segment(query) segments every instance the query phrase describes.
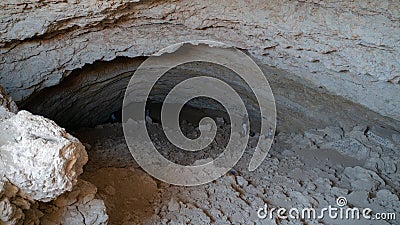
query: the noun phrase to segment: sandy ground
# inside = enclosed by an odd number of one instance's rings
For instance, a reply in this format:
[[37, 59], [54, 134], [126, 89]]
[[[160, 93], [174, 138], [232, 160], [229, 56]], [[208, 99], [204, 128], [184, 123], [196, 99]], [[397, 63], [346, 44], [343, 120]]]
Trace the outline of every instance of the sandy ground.
[[[400, 224], [400, 203], [399, 199], [400, 175], [399, 171], [400, 135], [386, 131], [370, 129], [365, 126], [347, 127], [328, 127], [324, 129], [315, 129], [300, 134], [292, 133], [279, 133], [275, 138], [275, 142], [266, 159], [256, 171], [251, 172], [247, 170], [257, 135], [250, 139], [249, 146], [243, 157], [231, 171], [219, 179], [208, 184], [194, 187], [184, 187], [171, 185], [158, 181], [141, 170], [132, 157], [126, 145], [120, 123], [100, 125], [94, 128], [84, 128], [72, 133], [86, 144], [89, 160], [82, 177], [98, 187], [98, 197], [104, 200], [110, 217], [110, 224], [230, 224]], [[300, 211], [305, 208], [314, 208], [319, 216], [321, 209], [331, 207], [342, 208], [372, 209], [372, 215], [379, 213], [396, 213], [396, 219], [377, 220], [355, 219], [331, 219], [326, 212], [323, 218], [310, 219], [294, 218], [279, 218], [275, 210], [271, 217], [259, 218], [258, 211], [266, 205], [268, 209], [282, 207], [286, 209], [296, 208]], [[194, 159], [176, 153], [171, 144], [154, 137], [155, 146], [161, 146], [160, 152], [168, 158], [182, 162], [187, 162]], [[221, 135], [202, 156], [214, 156], [223, 149], [224, 135]], [[149, 125], [153, 136], [161, 137], [162, 133], [159, 124]], [[196, 136], [195, 127], [189, 123], [184, 128], [188, 136]], [[342, 207], [337, 206], [337, 197], [345, 197], [348, 203]], [[222, 134], [228, 130], [223, 127]], [[262, 217], [264, 211], [260, 211]]]

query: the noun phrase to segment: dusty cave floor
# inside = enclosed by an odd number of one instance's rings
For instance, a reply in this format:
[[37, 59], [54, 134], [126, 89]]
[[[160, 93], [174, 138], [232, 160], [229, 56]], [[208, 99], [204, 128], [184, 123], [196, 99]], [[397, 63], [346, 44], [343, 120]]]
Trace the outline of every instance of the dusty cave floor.
[[[243, 224], [399, 224], [400, 208], [399, 193], [400, 181], [399, 164], [400, 152], [400, 135], [368, 130], [366, 126], [359, 126], [347, 128], [333, 127], [311, 130], [300, 134], [280, 132], [275, 138], [275, 143], [269, 153], [268, 157], [256, 171], [251, 172], [247, 171], [248, 163], [252, 155], [251, 146], [231, 172], [209, 184], [193, 187], [183, 187], [170, 185], [154, 179], [141, 170], [132, 157], [126, 145], [120, 123], [100, 125], [94, 128], [84, 128], [72, 133], [86, 145], [90, 160], [84, 169], [83, 179], [90, 181], [98, 187], [98, 197], [104, 200], [110, 217], [110, 224]], [[339, 196], [347, 197], [348, 206], [363, 208], [369, 207], [375, 212], [397, 213], [397, 220], [332, 220], [326, 216], [322, 219], [310, 220], [267, 218], [259, 219], [256, 211], [266, 203], [269, 208], [278, 207], [303, 209], [310, 206], [317, 210], [328, 206], [337, 207], [336, 200]], [[174, 154], [169, 145], [156, 139], [155, 144], [161, 146], [163, 151], [168, 155]], [[150, 125], [154, 135], [159, 130], [159, 124]], [[195, 136], [194, 129], [189, 123], [187, 133]], [[215, 142], [209, 150], [217, 149], [221, 149]], [[172, 157], [182, 157], [182, 161], [189, 160], [178, 154]], [[249, 140], [254, 143], [255, 137]]]

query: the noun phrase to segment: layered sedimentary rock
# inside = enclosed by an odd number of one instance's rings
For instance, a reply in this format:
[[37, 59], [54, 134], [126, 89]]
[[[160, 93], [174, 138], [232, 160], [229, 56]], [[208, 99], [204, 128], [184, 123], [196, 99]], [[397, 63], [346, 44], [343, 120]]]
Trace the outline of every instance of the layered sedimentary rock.
[[221, 41], [247, 51], [263, 64], [281, 69], [288, 72], [287, 78], [299, 80], [312, 87], [321, 87], [331, 93], [360, 104], [384, 116], [399, 120], [400, 97], [399, 76], [399, 40], [400, 34], [399, 16], [400, 4], [396, 1], [377, 1], [362, 0], [341, 2], [333, 1], [281, 1], [275, 0], [250, 2], [235, 1], [230, 3], [203, 1], [127, 1], [89, 1], [85, 2], [71, 1], [34, 1], [24, 2], [6, 1], [1, 3], [2, 14], [7, 16], [0, 22], [1, 32], [0, 81], [12, 97], [19, 102], [38, 90], [58, 84], [74, 70], [97, 61], [110, 61], [119, 56], [133, 57], [150, 55], [164, 47], [177, 42], [195, 39], [208, 39]]

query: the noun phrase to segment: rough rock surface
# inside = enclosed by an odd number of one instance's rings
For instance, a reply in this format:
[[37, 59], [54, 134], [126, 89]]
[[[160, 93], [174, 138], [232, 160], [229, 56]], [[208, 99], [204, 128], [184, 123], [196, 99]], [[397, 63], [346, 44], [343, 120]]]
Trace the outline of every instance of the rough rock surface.
[[0, 68], [1, 74], [0, 81], [11, 96], [18, 101], [25, 99], [38, 90], [57, 84], [74, 70], [100, 60], [109, 61], [119, 56], [133, 57], [150, 55], [168, 45], [181, 41], [197, 39], [209, 39], [222, 41], [245, 50], [264, 64], [287, 71], [286, 76], [316, 88], [321, 87], [333, 94], [338, 95], [364, 106], [382, 115], [399, 120], [400, 96], [399, 38], [400, 34], [399, 15], [400, 5], [398, 1], [377, 1], [367, 0], [345, 1], [302, 1], [276, 0], [247, 2], [239, 1], [226, 3], [209, 1], [139, 1], [135, 0], [113, 1], [46, 1], [1, 1], [1, 15], [7, 15], [0, 23]]
[[[78, 130], [75, 134], [91, 148], [88, 152], [90, 159], [82, 177], [99, 187], [97, 197], [104, 200], [108, 208], [110, 205], [110, 224], [262, 224], [280, 225], [307, 224], [383, 224], [399, 224], [400, 203], [398, 195], [400, 183], [399, 169], [400, 145], [384, 145], [393, 142], [393, 136], [399, 135], [390, 130], [384, 131], [373, 127], [369, 128], [363, 125], [349, 128], [337, 127], [327, 127], [323, 129], [312, 129], [302, 133], [279, 133], [269, 155], [257, 170], [250, 173], [247, 169], [257, 135], [250, 138], [250, 145], [243, 157], [231, 171], [219, 179], [208, 184], [195, 187], [183, 187], [171, 185], [155, 180], [142, 171], [130, 155], [123, 134], [121, 124], [116, 123]], [[369, 207], [376, 213], [397, 213], [396, 220], [334, 220], [326, 216], [320, 220], [280, 219], [275, 215], [272, 219], [260, 219], [257, 215], [257, 210], [267, 204], [269, 208], [283, 207], [289, 209], [293, 207], [299, 210], [309, 207], [319, 210], [327, 206], [338, 207], [336, 201], [339, 196], [346, 196], [348, 203], [346, 209], [352, 207], [364, 208]], [[176, 154], [174, 148], [163, 140], [159, 124], [154, 123], [147, 127], [155, 145], [166, 158], [182, 162], [194, 161], [185, 154]], [[357, 152], [347, 145], [350, 138], [354, 138], [369, 151], [367, 159], [357, 158]], [[214, 154], [220, 151], [221, 145], [215, 144], [225, 138], [223, 134], [207, 149]], [[183, 133], [191, 134], [194, 129], [189, 122], [182, 126]], [[135, 190], [135, 196], [119, 191], [121, 187]], [[346, 144], [331, 146], [327, 144], [339, 141]], [[137, 180], [143, 181], [143, 188], [139, 188]], [[384, 140], [380, 143], [376, 142], [377, 139]]]
[[[1, 178], [0, 183], [0, 224], [6, 223], [12, 225], [16, 224], [20, 224], [25, 217], [25, 216], [21, 208], [16, 205], [12, 203], [13, 201], [16, 197], [18, 190], [19, 189], [8, 182], [3, 178]], [[25, 201], [27, 200], [22, 200], [22, 202], [20, 198], [20, 202], [29, 207], [30, 204]]]
[[66, 191], [70, 191], [77, 180], [78, 175], [83, 172], [82, 167], [87, 161], [87, 155], [83, 145], [75, 138], [59, 127], [52, 121], [40, 116], [36, 116], [26, 111], [20, 111], [14, 116], [1, 122], [0, 129], [1, 138], [0, 155], [0, 166], [4, 172], [9, 181], [21, 189], [25, 194], [33, 199], [43, 201], [49, 201], [60, 195]]
[[[0, 88], [0, 144], [0, 225], [28, 224], [32, 225], [47, 224], [89, 224], [96, 225], [107, 224], [108, 219], [103, 200], [93, 199], [97, 190], [94, 185], [82, 180], [74, 187], [73, 192], [69, 192], [77, 181], [77, 176], [83, 172], [82, 167], [87, 161], [87, 154], [82, 144], [63, 129], [59, 127], [52, 121], [39, 116], [35, 116], [26, 111], [17, 112], [16, 104], [6, 96], [4, 91]], [[49, 203], [43, 203], [39, 201], [46, 202], [57, 199]]]
[[18, 112], [18, 108], [14, 101], [9, 97], [8, 96], [3, 88], [0, 85], [0, 106], [2, 106], [8, 111], [13, 113], [17, 113]]
[[108, 223], [108, 216], [106, 212], [104, 201], [94, 198], [97, 191], [97, 188], [92, 184], [86, 181], [80, 180], [71, 192], [67, 192], [60, 196], [50, 203], [44, 203], [33, 200], [22, 194], [18, 188], [6, 180], [0, 180], [0, 224], [12, 225], [23, 224], [39, 225], [40, 224], [50, 225], [59, 224], [94, 225], [103, 225]]
[[[144, 57], [131, 59], [126, 57], [120, 57], [110, 62], [98, 62], [83, 67], [67, 77], [58, 85], [47, 88], [21, 103], [20, 107], [34, 113], [50, 118], [63, 127], [69, 128], [86, 127], [92, 127], [110, 119], [110, 115], [121, 108], [125, 89], [131, 77], [140, 63], [144, 61]], [[278, 126], [281, 131], [303, 131], [317, 127], [322, 128], [328, 126], [341, 126], [344, 120], [346, 125], [352, 127], [358, 124], [372, 124], [390, 127], [395, 130], [400, 127], [400, 122], [380, 115], [340, 97], [329, 94], [323, 89], [316, 90], [294, 80], [285, 77], [287, 72], [261, 65], [261, 69], [268, 77], [276, 102], [278, 117]], [[252, 119], [257, 118], [257, 102], [250, 89], [241, 79], [230, 70], [214, 64], [197, 62], [178, 66], [166, 73], [153, 89], [150, 99], [156, 102], [162, 100], [170, 89], [183, 79], [195, 76], [208, 76], [223, 80], [238, 92], [247, 106]], [[215, 105], [205, 101], [201, 102], [189, 101], [194, 107], [215, 110]]]
[[60, 196], [50, 205], [42, 205], [40, 209], [47, 213], [40, 219], [42, 225], [64, 224], [105, 225], [108, 221], [108, 217], [106, 213], [106, 209], [103, 200], [95, 199], [95, 195], [98, 189], [92, 184], [83, 180], [78, 180], [77, 184], [71, 192], [68, 192]]

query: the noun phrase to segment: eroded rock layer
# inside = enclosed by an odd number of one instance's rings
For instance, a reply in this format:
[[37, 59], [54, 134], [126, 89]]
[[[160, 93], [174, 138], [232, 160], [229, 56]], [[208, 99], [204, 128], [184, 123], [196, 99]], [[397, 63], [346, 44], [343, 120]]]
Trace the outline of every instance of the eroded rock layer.
[[2, 15], [8, 15], [0, 21], [1, 34], [0, 43], [0, 82], [17, 102], [25, 99], [38, 90], [58, 84], [74, 70], [100, 60], [110, 61], [119, 56], [131, 57], [147, 56], [171, 44], [185, 40], [202, 39], [218, 40], [248, 51], [263, 64], [287, 71], [292, 79], [298, 79], [313, 87], [323, 87], [330, 93], [360, 104], [384, 116], [400, 120], [399, 64], [400, 40], [399, 18], [400, 3], [396, 1], [378, 1], [362, 0], [339, 2], [331, 0], [327, 1], [281, 1], [277, 0], [245, 2], [240, 0], [227, 3], [208, 1], [139, 1], [135, 0], [113, 1], [46, 1], [4, 1], [0, 3]]

